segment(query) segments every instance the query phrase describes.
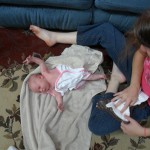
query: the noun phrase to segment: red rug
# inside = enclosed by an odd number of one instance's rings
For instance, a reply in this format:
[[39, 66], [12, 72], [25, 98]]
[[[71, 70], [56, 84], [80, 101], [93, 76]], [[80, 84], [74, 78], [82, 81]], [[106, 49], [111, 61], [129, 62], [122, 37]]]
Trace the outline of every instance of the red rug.
[[6, 68], [11, 64], [15, 62], [20, 63], [29, 55], [32, 55], [33, 52], [35, 52], [41, 55], [42, 56], [47, 53], [51, 53], [51, 55], [56, 55], [54, 56], [60, 55], [64, 48], [68, 47], [71, 45], [61, 44], [56, 44], [56, 45], [52, 47], [48, 47], [43, 41], [38, 38], [32, 33], [29, 30], [13, 29], [0, 28], [0, 68], [6, 67]]
[[[43, 58], [43, 55], [47, 54], [53, 56], [57, 56], [61, 54], [61, 53], [64, 49], [65, 48], [71, 46], [68, 44], [57, 44], [52, 47], [47, 46], [45, 42], [38, 38], [29, 30], [4, 28], [0, 28], [0, 71], [1, 69], [10, 67], [10, 64], [18, 63], [22, 63], [25, 58], [29, 55], [32, 55], [33, 53], [37, 53], [41, 55]], [[107, 70], [111, 68], [112, 64], [109, 58], [104, 50], [100, 48], [97, 48], [102, 51], [104, 55], [104, 61], [102, 65], [104, 68], [105, 69], [105, 73], [107, 73]]]

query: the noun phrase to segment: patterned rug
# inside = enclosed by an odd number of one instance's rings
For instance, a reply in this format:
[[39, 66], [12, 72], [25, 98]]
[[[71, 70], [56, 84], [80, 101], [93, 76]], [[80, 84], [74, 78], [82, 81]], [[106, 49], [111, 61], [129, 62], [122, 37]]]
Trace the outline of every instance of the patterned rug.
[[[24, 78], [37, 66], [31, 65], [33, 66], [26, 66], [21, 63], [29, 54], [36, 53], [40, 54], [45, 60], [50, 56], [60, 55], [64, 48], [71, 46], [69, 45], [61, 44], [57, 44], [53, 47], [49, 47], [42, 41], [36, 37], [30, 32], [28, 30], [8, 29], [0, 28], [0, 53], [1, 51], [0, 60], [0, 150], [6, 150], [11, 145], [13, 145], [20, 150], [24, 149], [23, 143], [23, 139], [21, 130], [20, 113], [20, 109], [19, 105], [20, 99], [20, 91]], [[149, 138], [137, 137], [130, 137], [122, 133], [121, 130], [119, 130], [111, 134], [104, 136], [100, 136], [92, 135], [90, 150], [139, 150], [137, 149], [149, 150], [150, 140]], [[105, 71], [109, 73], [110, 64], [111, 63], [105, 60], [103, 64]], [[145, 123], [149, 124], [146, 121]]]

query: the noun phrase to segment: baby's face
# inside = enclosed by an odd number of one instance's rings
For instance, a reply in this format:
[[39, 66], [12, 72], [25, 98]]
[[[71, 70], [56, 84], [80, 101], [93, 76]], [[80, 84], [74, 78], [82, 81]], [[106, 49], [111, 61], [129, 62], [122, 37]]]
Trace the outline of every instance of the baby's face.
[[48, 81], [44, 78], [44, 76], [37, 74], [39, 75], [34, 75], [34, 77], [30, 83], [30, 87], [33, 92], [40, 93], [45, 93], [50, 89], [50, 85]]

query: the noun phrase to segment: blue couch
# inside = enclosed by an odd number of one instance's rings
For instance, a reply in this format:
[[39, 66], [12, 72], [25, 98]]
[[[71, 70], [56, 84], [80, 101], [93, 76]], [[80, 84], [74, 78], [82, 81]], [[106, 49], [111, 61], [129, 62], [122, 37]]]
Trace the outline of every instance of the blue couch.
[[53, 30], [62, 30], [67, 31], [76, 30], [79, 25], [93, 24], [106, 22], [108, 21], [112, 23], [119, 29], [124, 32], [131, 28], [139, 15], [146, 9], [150, 8], [150, 0], [124, 0], [126, 1], [118, 0], [0, 0], [0, 26], [7, 27], [24, 28], [28, 28], [30, 24], [33, 24], [45, 28]]

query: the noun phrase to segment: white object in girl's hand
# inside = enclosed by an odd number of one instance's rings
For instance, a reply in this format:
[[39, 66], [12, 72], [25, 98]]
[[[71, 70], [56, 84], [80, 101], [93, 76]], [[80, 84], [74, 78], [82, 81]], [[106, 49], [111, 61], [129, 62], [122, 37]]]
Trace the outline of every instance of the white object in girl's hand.
[[[115, 102], [111, 102], [107, 104], [106, 103], [106, 107], [110, 108], [111, 107], [116, 115], [122, 120], [126, 122], [128, 122], [128, 120], [123, 116], [125, 115], [130, 116], [130, 112], [129, 107], [122, 113], [120, 112], [121, 110], [124, 106], [125, 102], [120, 105], [121, 106], [115, 107], [114, 103], [115, 105], [120, 99], [116, 100]], [[137, 105], [141, 104], [143, 102], [148, 101], [146, 100], [150, 97], [143, 92], [141, 91], [140, 90], [137, 102], [134, 104], [134, 106]]]
[[17, 149], [13, 146], [9, 146], [7, 150], [19, 150]]

